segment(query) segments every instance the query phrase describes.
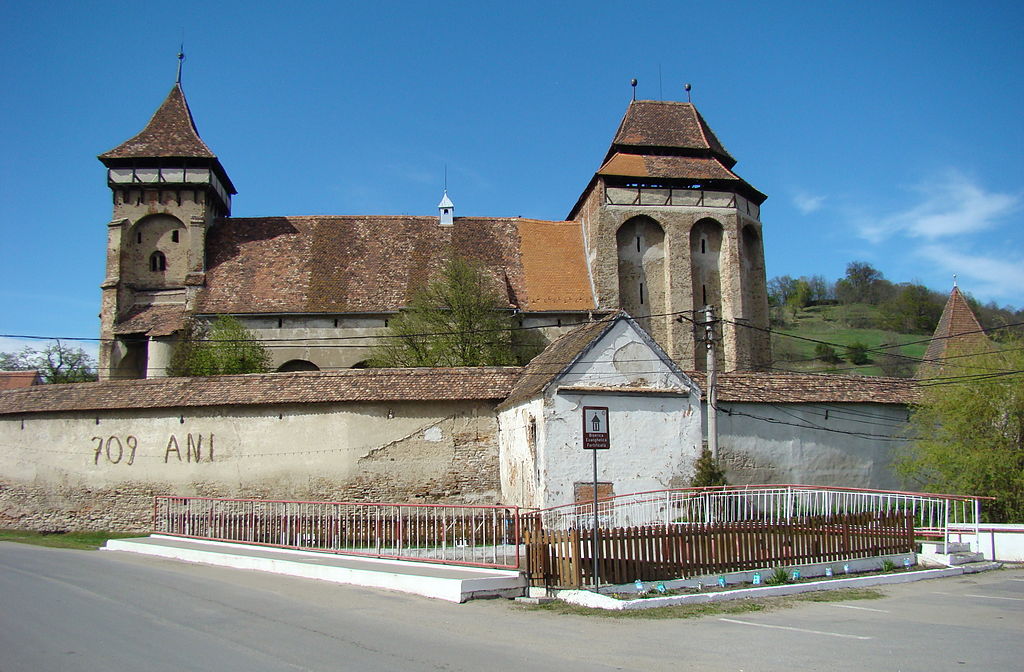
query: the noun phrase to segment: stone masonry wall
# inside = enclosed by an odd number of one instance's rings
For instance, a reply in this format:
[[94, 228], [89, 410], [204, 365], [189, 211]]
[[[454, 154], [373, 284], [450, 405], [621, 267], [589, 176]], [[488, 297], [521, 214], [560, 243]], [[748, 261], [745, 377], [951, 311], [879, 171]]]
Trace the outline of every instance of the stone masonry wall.
[[169, 495], [343, 501], [497, 503], [500, 491], [496, 420], [492, 403], [465, 400], [461, 402], [402, 402], [211, 408], [176, 410], [46, 414], [0, 418], [0, 526], [44, 530], [96, 529], [134, 531], [150, 531], [154, 495]]

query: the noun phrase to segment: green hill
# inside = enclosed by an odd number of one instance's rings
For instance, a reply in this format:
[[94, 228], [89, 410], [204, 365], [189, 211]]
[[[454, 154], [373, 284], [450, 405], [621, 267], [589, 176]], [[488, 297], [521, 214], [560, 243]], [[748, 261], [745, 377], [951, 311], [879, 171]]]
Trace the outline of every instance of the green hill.
[[[918, 333], [898, 333], [875, 328], [879, 311], [878, 307], [866, 304], [808, 306], [795, 314], [787, 307], [772, 308], [774, 370], [861, 375], [892, 375], [908, 377], [913, 375], [918, 360], [924, 356], [930, 334]], [[851, 362], [851, 354], [848, 348], [858, 344], [866, 346], [866, 363], [857, 365]], [[832, 344], [835, 353], [842, 361], [828, 362], [822, 357], [825, 346], [817, 342]], [[901, 347], [875, 351], [879, 346], [898, 343]]]

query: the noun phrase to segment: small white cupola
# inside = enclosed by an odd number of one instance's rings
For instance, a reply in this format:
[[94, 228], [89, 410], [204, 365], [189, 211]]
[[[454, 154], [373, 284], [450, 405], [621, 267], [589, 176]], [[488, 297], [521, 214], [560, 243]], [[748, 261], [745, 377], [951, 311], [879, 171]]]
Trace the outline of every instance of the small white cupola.
[[445, 190], [442, 199], [438, 205], [439, 215], [439, 224], [442, 226], [453, 226], [454, 212], [454, 205], [447, 194], [447, 190]]

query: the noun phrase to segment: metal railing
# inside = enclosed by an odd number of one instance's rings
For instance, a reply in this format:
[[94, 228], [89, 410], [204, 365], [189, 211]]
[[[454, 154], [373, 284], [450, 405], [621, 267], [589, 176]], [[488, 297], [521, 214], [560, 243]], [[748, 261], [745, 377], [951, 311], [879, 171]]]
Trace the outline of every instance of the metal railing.
[[422, 504], [316, 502], [165, 496], [157, 496], [154, 502], [154, 532], [174, 536], [365, 556], [472, 566], [517, 569], [520, 565], [519, 542], [519, 512], [517, 507]]
[[[913, 514], [915, 530], [918, 534], [942, 537], [948, 543], [951, 526], [978, 528], [980, 518], [980, 497], [938, 494], [793, 485], [751, 485], [652, 491], [599, 499], [597, 512], [599, 525], [606, 528], [659, 524], [714, 523], [751, 521], [779, 523], [805, 517], [860, 513], [908, 512]], [[578, 503], [541, 510], [529, 515], [536, 516], [544, 529], [561, 530], [590, 528], [593, 523], [593, 503]]]

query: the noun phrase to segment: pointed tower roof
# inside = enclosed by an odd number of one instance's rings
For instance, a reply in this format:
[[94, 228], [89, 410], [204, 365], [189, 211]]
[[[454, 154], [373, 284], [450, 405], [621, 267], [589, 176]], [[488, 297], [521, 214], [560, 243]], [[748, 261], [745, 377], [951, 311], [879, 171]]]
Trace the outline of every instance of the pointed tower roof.
[[105, 163], [112, 159], [157, 158], [195, 158], [216, 159], [217, 157], [201, 139], [197, 130], [183, 91], [180, 84], [176, 83], [144, 129], [136, 135], [113, 149], [98, 156]]
[[737, 192], [758, 205], [768, 198], [731, 170], [737, 162], [729, 153], [693, 104], [685, 102], [641, 100], [630, 103], [601, 165], [568, 216], [572, 219], [597, 181], [602, 179], [613, 184], [643, 182], [690, 188], [698, 185], [712, 189], [719, 188]]
[[440, 208], [454, 208], [454, 204], [449, 197], [446, 189], [443, 194], [443, 197], [437, 207]]
[[941, 367], [943, 358], [950, 349], [980, 349], [989, 345], [989, 340], [976, 316], [965, 298], [955, 285], [948, 299], [919, 369], [919, 376], [935, 371]]
[[668, 150], [675, 155], [714, 157], [718, 159], [729, 169], [737, 162], [728, 152], [693, 104], [684, 102], [640, 100], [631, 103], [619, 127], [605, 160], [609, 160], [616, 151], [633, 150], [628, 153], [648, 153], [635, 149], [648, 150], [655, 149]]

